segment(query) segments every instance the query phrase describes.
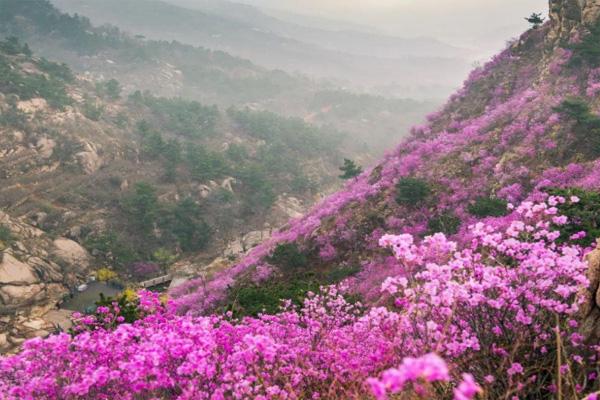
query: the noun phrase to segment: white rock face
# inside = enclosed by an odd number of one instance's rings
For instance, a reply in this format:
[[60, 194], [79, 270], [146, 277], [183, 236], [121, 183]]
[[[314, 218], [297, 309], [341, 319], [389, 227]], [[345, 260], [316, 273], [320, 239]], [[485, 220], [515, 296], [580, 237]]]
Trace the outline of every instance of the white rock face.
[[237, 182], [235, 178], [231, 177], [226, 177], [228, 178], [224, 179], [221, 185], [222, 188], [231, 192], [233, 192], [233, 187], [231, 186]]
[[33, 284], [39, 281], [39, 280], [30, 266], [18, 260], [8, 253], [2, 253], [2, 261], [0, 264], [0, 284], [11, 284], [18, 285]]
[[278, 208], [286, 215], [290, 218], [298, 218], [302, 217], [305, 211], [303, 206], [300, 200], [294, 197], [279, 196], [278, 200], [276, 201], [275, 206]]
[[83, 268], [89, 267], [90, 257], [87, 251], [80, 245], [76, 242], [65, 238], [59, 238], [53, 241], [54, 248], [53, 250], [53, 254], [65, 262], [73, 266], [81, 266]]
[[[15, 239], [0, 252], [0, 354], [16, 351], [25, 339], [40, 336], [46, 336], [55, 330], [58, 324], [64, 329], [68, 329], [67, 312], [54, 312], [57, 303], [73, 288], [85, 281], [90, 261], [87, 251], [76, 242], [63, 238], [53, 240], [42, 231], [26, 223], [21, 219], [14, 218], [0, 211], [0, 224], [7, 226]], [[51, 254], [58, 259], [56, 263], [49, 255]]]
[[96, 146], [92, 143], [86, 142], [84, 145], [84, 151], [80, 152], [75, 155], [80, 165], [86, 174], [92, 174], [98, 170], [103, 164], [102, 158], [98, 155], [98, 151]]
[[252, 231], [248, 233], [241, 238], [229, 243], [223, 254], [225, 257], [242, 255], [247, 252], [254, 247], [271, 237], [271, 230], [264, 230], [262, 231]]

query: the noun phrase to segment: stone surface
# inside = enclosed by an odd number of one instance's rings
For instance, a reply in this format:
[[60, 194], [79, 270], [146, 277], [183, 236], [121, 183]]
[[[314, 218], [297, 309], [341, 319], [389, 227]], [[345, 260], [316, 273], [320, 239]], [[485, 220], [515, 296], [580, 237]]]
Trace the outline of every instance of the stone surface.
[[579, 27], [583, 24], [587, 25], [594, 24], [600, 16], [600, 0], [550, 0], [549, 5], [550, 17], [552, 24], [551, 30], [549, 36], [550, 40], [565, 39], [569, 38], [575, 28]]
[[42, 284], [35, 284], [22, 286], [4, 284], [0, 288], [0, 299], [3, 304], [10, 306], [25, 306], [43, 300], [44, 295], [43, 291], [44, 287]]
[[29, 265], [18, 260], [8, 253], [1, 254], [2, 259], [0, 266], [0, 284], [7, 284], [20, 285], [33, 284], [39, 281], [37, 276]]
[[59, 238], [53, 241], [54, 249], [53, 254], [63, 261], [73, 266], [81, 266], [83, 270], [89, 266], [90, 257], [87, 251], [80, 245], [76, 242], [72, 240], [64, 238]]
[[83, 144], [84, 150], [80, 152], [75, 155], [81, 167], [86, 174], [92, 174], [98, 170], [103, 164], [103, 159], [99, 156], [97, 147], [94, 143], [86, 142]]
[[580, 294], [580, 298], [582, 302], [580, 310], [580, 316], [582, 321], [581, 328], [581, 333], [590, 341], [596, 341], [600, 339], [600, 239], [597, 240], [597, 248], [585, 257], [589, 265], [587, 276], [589, 280], [589, 285], [587, 289], [583, 290]]
[[264, 230], [262, 231], [252, 231], [246, 234], [241, 238], [235, 240], [229, 243], [223, 253], [224, 257], [237, 256], [244, 254], [254, 247], [261, 243], [267, 239], [271, 236], [271, 230]]
[[14, 352], [26, 338], [45, 336], [59, 329], [68, 329], [70, 323], [68, 319], [69, 311], [56, 310], [56, 305], [70, 289], [82, 283], [88, 272], [90, 257], [85, 249], [75, 242], [64, 238], [51, 239], [46, 233], [25, 222], [23, 218], [13, 218], [0, 210], [0, 224], [9, 227], [15, 240], [3, 250], [0, 250], [0, 353]]
[[298, 218], [302, 217], [305, 211], [304, 207], [299, 199], [289, 196], [281, 195], [283, 196], [279, 196], [275, 204], [275, 206], [281, 211], [289, 218]]

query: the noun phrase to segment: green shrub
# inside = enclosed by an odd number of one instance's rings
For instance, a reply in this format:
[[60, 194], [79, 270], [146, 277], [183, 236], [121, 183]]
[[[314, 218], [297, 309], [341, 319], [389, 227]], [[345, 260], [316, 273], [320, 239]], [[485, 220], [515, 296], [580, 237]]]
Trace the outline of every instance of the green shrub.
[[49, 61], [42, 57], [37, 64], [40, 69], [48, 74], [53, 77], [64, 81], [65, 82], [73, 82], [75, 78], [71, 70], [66, 64], [62, 63], [61, 64]]
[[273, 204], [277, 197], [274, 190], [272, 181], [270, 180], [269, 171], [259, 164], [252, 164], [238, 171], [236, 177], [243, 183], [243, 190], [241, 194], [244, 204], [245, 209], [244, 214], [251, 215], [269, 209]]
[[89, 119], [94, 121], [98, 121], [101, 117], [104, 112], [104, 106], [96, 102], [89, 98], [85, 98], [81, 110], [85, 117]]
[[98, 94], [109, 99], [114, 100], [119, 99], [122, 89], [119, 82], [115, 79], [111, 79], [104, 82], [100, 82], [96, 84], [96, 90]]
[[318, 292], [319, 288], [319, 284], [311, 274], [301, 276], [297, 276], [292, 278], [286, 277], [285, 279], [273, 278], [258, 284], [249, 284], [240, 285], [230, 290], [229, 295], [230, 301], [227, 308], [234, 312], [235, 317], [239, 317], [248, 315], [255, 316], [260, 313], [275, 314], [279, 309], [282, 300], [291, 300], [294, 305], [301, 305], [306, 296], [308, 291]]
[[142, 139], [141, 148], [143, 155], [150, 159], [156, 159], [161, 155], [164, 150], [165, 146], [165, 142], [162, 137], [160, 133], [155, 131], [151, 131], [150, 133], [145, 134]]
[[[576, 240], [575, 242], [584, 246], [592, 245], [600, 236], [600, 193], [574, 188], [566, 189], [550, 189], [546, 191], [550, 194], [567, 198], [567, 203], [558, 205], [559, 213], [568, 217], [568, 224], [555, 227], [561, 234], [558, 241], [563, 242], [571, 241], [571, 236], [582, 231], [586, 233], [586, 237]], [[577, 203], [573, 203], [569, 201], [571, 196], [576, 196], [581, 200]]]
[[570, 65], [576, 67], [584, 63], [594, 68], [600, 66], [600, 21], [599, 21], [589, 28], [589, 34], [585, 35], [579, 43], [569, 44], [567, 47], [574, 51], [570, 61]]
[[192, 177], [192, 178], [201, 182], [219, 178], [225, 175], [228, 171], [228, 165], [223, 155], [217, 152], [208, 150], [202, 146], [189, 143], [186, 147], [185, 154], [185, 161]]
[[27, 124], [28, 120], [27, 114], [18, 108], [15, 103], [11, 103], [4, 109], [0, 111], [0, 126], [8, 126], [20, 129], [25, 129]]
[[351, 179], [361, 174], [362, 172], [362, 168], [354, 163], [355, 162], [349, 159], [344, 159], [344, 165], [338, 169], [343, 173], [338, 177], [341, 179], [346, 180]]
[[308, 259], [307, 255], [300, 251], [296, 243], [289, 242], [287, 243], [278, 244], [269, 257], [267, 257], [267, 261], [271, 264], [285, 271], [292, 271], [302, 269], [308, 267]]
[[14, 240], [14, 238], [11, 231], [8, 226], [1, 224], [0, 225], [0, 240], [3, 244], [8, 245]]
[[459, 218], [450, 212], [446, 212], [436, 216], [432, 218], [428, 221], [428, 225], [429, 233], [432, 234], [440, 232], [448, 235], [452, 235], [457, 233], [459, 229], [461, 222]]
[[137, 228], [139, 232], [147, 236], [152, 233], [159, 211], [160, 205], [157, 196], [155, 187], [150, 184], [144, 182], [140, 182], [135, 185], [133, 192], [128, 195], [122, 202], [123, 209], [128, 217], [131, 224]]
[[143, 94], [143, 103], [150, 108], [155, 115], [162, 121], [163, 128], [177, 134], [193, 138], [203, 138], [213, 136], [220, 116], [220, 112], [216, 106], [205, 106], [195, 101], [191, 101], [178, 98], [170, 99]]
[[18, 38], [14, 36], [10, 36], [0, 42], [0, 51], [10, 55], [14, 55], [23, 54], [31, 57], [32, 53], [29, 47], [26, 43], [21, 44]]
[[28, 100], [37, 97], [44, 98], [50, 106], [60, 109], [72, 103], [72, 99], [68, 95], [66, 91], [65, 81], [61, 78], [54, 75], [48, 74], [48, 77], [43, 74], [28, 73], [26, 74], [21, 73], [19, 68], [15, 68], [14, 64], [0, 54], [0, 93], [17, 95], [20, 100]]
[[331, 270], [327, 273], [326, 280], [327, 284], [333, 284], [341, 282], [345, 279], [355, 275], [362, 270], [361, 269], [360, 265], [349, 265], [345, 266], [339, 266]]
[[109, 232], [90, 236], [84, 241], [84, 246], [92, 253], [98, 252], [103, 259], [108, 263], [116, 264], [120, 266], [127, 265], [135, 261], [140, 259], [140, 256], [130, 243], [131, 242], [113, 232]]
[[206, 247], [210, 240], [212, 235], [212, 230], [208, 224], [204, 221], [200, 207], [190, 198], [186, 198], [170, 208], [164, 207], [163, 216], [161, 223], [161, 227], [175, 239], [183, 251], [197, 251]]
[[596, 158], [600, 156], [600, 117], [591, 112], [590, 106], [584, 99], [576, 97], [572, 97], [564, 100], [559, 106], [554, 108], [554, 111], [557, 112], [571, 120], [575, 121], [574, 131], [576, 138], [576, 147], [585, 155], [589, 158]]
[[248, 159], [248, 152], [244, 146], [235, 143], [231, 143], [228, 147], [226, 151], [226, 155], [230, 160], [235, 162], [240, 163]]
[[429, 185], [427, 182], [421, 179], [409, 177], [405, 177], [400, 179], [396, 186], [396, 202], [401, 205], [414, 206], [419, 205], [427, 199], [431, 192]]
[[529, 16], [524, 19], [531, 24], [534, 30], [538, 28], [543, 24], [544, 20], [541, 13], [533, 13]]
[[486, 217], [493, 216], [497, 217], [505, 215], [508, 213], [507, 207], [507, 203], [505, 200], [494, 197], [478, 197], [473, 204], [469, 204], [468, 208], [468, 212], [473, 215], [481, 218]]

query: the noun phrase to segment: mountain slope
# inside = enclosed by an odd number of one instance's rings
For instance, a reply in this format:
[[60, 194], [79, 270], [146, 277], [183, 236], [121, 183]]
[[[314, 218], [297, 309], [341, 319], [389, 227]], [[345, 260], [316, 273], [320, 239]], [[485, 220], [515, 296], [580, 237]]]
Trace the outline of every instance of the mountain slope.
[[[259, 237], [267, 237], [272, 228], [303, 212], [305, 206], [337, 186], [343, 135], [334, 129], [318, 128], [295, 118], [285, 118], [272, 113], [231, 108], [226, 111], [179, 98], [164, 98], [137, 91], [127, 97], [122, 96], [117, 81], [95, 81], [73, 74], [69, 68], [32, 55], [30, 49], [15, 39], [0, 41], [0, 206], [10, 220], [6, 224], [0, 220], [0, 231], [6, 233], [6, 242], [0, 246], [0, 254], [18, 258], [22, 264], [32, 257], [36, 275], [22, 282], [12, 276], [21, 264], [17, 261], [6, 264], [0, 294], [0, 314], [42, 315], [78, 286], [108, 267], [121, 285], [131, 285], [166, 272], [166, 268], [176, 260], [193, 256], [197, 266], [208, 264], [217, 257], [226, 255], [234, 258]], [[79, 251], [82, 244], [91, 254], [79, 270], [70, 266], [61, 271], [52, 258], [43, 262], [53, 250], [45, 236], [64, 237]], [[17, 327], [11, 319], [0, 327], [0, 334]], [[228, 248], [229, 243], [242, 241], [240, 247]], [[25, 229], [12, 220], [35, 227]], [[23, 301], [28, 295], [34, 303]]]
[[[373, 153], [380, 153], [389, 145], [404, 135], [412, 124], [419, 122], [425, 114], [435, 107], [437, 101], [421, 101], [364, 95], [357, 96], [335, 84], [315, 81], [278, 70], [268, 70], [257, 66], [246, 60], [234, 57], [221, 51], [213, 51], [176, 42], [152, 41], [125, 34], [114, 26], [94, 27], [87, 18], [62, 13], [45, 0], [32, 0], [25, 3], [15, 0], [0, 2], [0, 36], [13, 35], [28, 43], [36, 53], [51, 60], [66, 63], [75, 71], [96, 80], [118, 79], [126, 94], [138, 90], [149, 90], [157, 95], [170, 97], [178, 96], [227, 108], [232, 106], [271, 111], [283, 115], [303, 118], [308, 122], [321, 125], [330, 124], [351, 134], [348, 143], [361, 153], [366, 146]], [[374, 126], [370, 122], [374, 120], [380, 121]]]
[[[108, 302], [87, 316], [76, 316], [74, 332], [27, 342], [20, 354], [0, 359], [0, 387], [10, 399], [45, 396], [52, 399], [75, 397], [128, 399], [132, 397], [177, 399], [282, 398], [356, 399], [417, 398], [459, 400], [525, 398], [595, 399], [600, 393], [598, 377], [600, 242], [594, 250], [593, 241], [600, 236], [600, 84], [600, 1], [552, 0], [551, 22], [528, 32], [485, 67], [474, 72], [461, 91], [439, 112], [379, 164], [289, 226], [230, 270], [178, 287], [173, 303], [145, 291], [118, 304]], [[283, 294], [281, 309], [271, 311]], [[315, 292], [319, 284], [330, 284]]]
[[[193, 281], [180, 291], [182, 309], [202, 310], [207, 304], [203, 299], [208, 292], [212, 300], [226, 297], [222, 282], [234, 282], [236, 276], [247, 278], [258, 265], [261, 270], [273, 267], [271, 260], [277, 249], [292, 247], [309, 260], [305, 263], [316, 271], [334, 269], [337, 264], [358, 272], [358, 291], [367, 298], [378, 297], [380, 281], [386, 277], [388, 254], [379, 250], [378, 241], [384, 233], [408, 233], [420, 236], [441, 230], [450, 235], [465, 236], [469, 231], [469, 226], [485, 215], [472, 210], [483, 205], [517, 202], [538, 196], [548, 188], [572, 186], [595, 191], [600, 185], [598, 170], [600, 151], [598, 133], [599, 77], [597, 4], [590, 2], [583, 12], [574, 15], [556, 5], [550, 23], [526, 33], [485, 66], [472, 72], [463, 89], [453, 96], [442, 110], [430, 116], [427, 124], [413, 129], [412, 136], [386, 157], [382, 163], [361, 175], [344, 189], [325, 200], [301, 219], [290, 222], [288, 227], [257, 248], [241, 263], [215, 279], [214, 294], [210, 286], [193, 292]], [[276, 277], [280, 268], [274, 268]]]

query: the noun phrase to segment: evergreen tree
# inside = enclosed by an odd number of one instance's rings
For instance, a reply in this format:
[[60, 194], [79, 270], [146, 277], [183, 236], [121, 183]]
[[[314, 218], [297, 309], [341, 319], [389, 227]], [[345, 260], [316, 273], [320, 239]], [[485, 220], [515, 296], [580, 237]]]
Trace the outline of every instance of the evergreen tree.
[[530, 16], [525, 18], [525, 20], [532, 24], [533, 28], [536, 29], [540, 27], [543, 23], [544, 22], [544, 18], [542, 18], [541, 13], [532, 13]]
[[344, 173], [338, 177], [340, 178], [341, 179], [347, 180], [355, 177], [362, 173], [362, 168], [354, 163], [353, 161], [348, 159], [344, 159], [344, 165], [338, 169]]

